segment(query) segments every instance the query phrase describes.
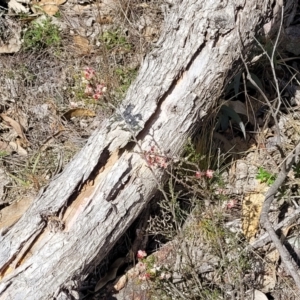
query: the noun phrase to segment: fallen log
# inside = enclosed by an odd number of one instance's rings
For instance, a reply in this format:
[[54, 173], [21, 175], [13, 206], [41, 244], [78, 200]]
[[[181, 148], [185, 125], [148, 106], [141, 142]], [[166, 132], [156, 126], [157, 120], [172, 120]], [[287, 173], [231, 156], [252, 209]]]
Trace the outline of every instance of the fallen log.
[[104, 121], [69, 165], [41, 191], [38, 197], [16, 224], [3, 231], [0, 238], [0, 269], [2, 276], [0, 284], [0, 299], [67, 299], [93, 267], [103, 259], [119, 238], [133, 222], [156, 192], [158, 185], [163, 182], [165, 169], [174, 156], [180, 155], [186, 141], [193, 133], [197, 127], [197, 122], [207, 114], [210, 108], [221, 95], [223, 87], [241, 64], [239, 46], [247, 53], [251, 46], [256, 28], [268, 11], [272, 1], [267, 0], [261, 1], [255, 0], [233, 1], [176, 0], [173, 4], [165, 22], [164, 31], [154, 50], [148, 55], [142, 65], [137, 78], [130, 88], [122, 104], [111, 118]]

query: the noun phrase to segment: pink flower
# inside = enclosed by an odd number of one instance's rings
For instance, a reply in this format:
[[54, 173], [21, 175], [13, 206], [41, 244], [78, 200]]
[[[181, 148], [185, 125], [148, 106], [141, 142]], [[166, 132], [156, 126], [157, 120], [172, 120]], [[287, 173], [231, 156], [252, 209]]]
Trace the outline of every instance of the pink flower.
[[146, 251], [142, 250], [138, 250], [137, 254], [137, 258], [139, 259], [143, 259], [143, 258], [147, 257], [147, 255]]
[[104, 91], [105, 86], [102, 84], [97, 84], [96, 87], [96, 93], [101, 93], [101, 95]]
[[102, 95], [103, 94], [97, 93], [93, 95], [93, 98], [96, 100], [98, 100]]
[[222, 195], [226, 195], [227, 193], [228, 192], [224, 189], [220, 188], [218, 188], [216, 192], [218, 194]]
[[236, 199], [232, 199], [228, 201], [226, 205], [227, 210], [228, 209], [231, 209], [235, 207], [237, 204], [237, 200]]
[[88, 80], [92, 79], [96, 73], [94, 69], [90, 67], [85, 67], [84, 72], [84, 77]]
[[139, 279], [143, 280], [144, 281], [148, 279], [150, 279], [151, 275], [149, 273], [145, 273], [140, 275], [139, 274]]
[[155, 146], [151, 146], [149, 151], [144, 151], [145, 159], [149, 166], [158, 167], [166, 169], [168, 165], [168, 158], [161, 155], [157, 152]]
[[207, 178], [212, 178], [214, 173], [214, 171], [212, 170], [208, 170], [210, 169], [206, 170], [205, 174]]
[[168, 165], [168, 164], [165, 160], [160, 163], [160, 167], [166, 169]]
[[78, 107], [78, 103], [70, 101], [72, 102], [69, 103], [71, 108], [77, 108]]
[[91, 85], [87, 85], [85, 89], [85, 94], [90, 95], [94, 94], [93, 93], [93, 89]]
[[146, 264], [140, 261], [141, 262], [138, 262], [136, 266], [137, 266], [137, 269], [140, 273], [145, 271], [146, 269]]
[[197, 171], [196, 170], [195, 175], [197, 179], [201, 178], [203, 174], [201, 173], [203, 172]]
[[155, 160], [155, 158], [153, 156], [146, 153], [145, 154], [146, 160], [149, 166], [154, 166]]
[[167, 280], [171, 278], [171, 274], [169, 273], [162, 272], [159, 278], [159, 279], [163, 280], [166, 279]]
[[160, 167], [166, 169], [168, 164], [167, 162], [167, 158], [166, 157], [158, 156], [156, 157], [156, 161], [159, 166]]

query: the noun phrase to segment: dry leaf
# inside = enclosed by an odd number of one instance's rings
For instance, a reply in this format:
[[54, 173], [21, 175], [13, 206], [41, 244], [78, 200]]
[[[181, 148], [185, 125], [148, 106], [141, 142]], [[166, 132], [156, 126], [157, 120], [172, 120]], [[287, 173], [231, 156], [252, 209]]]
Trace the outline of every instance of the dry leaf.
[[27, 156], [27, 152], [21, 145], [20, 147], [20, 142], [18, 140], [15, 142], [6, 142], [0, 141], [0, 151], [6, 152], [8, 155], [12, 153], [13, 151], [17, 152], [20, 156]]
[[255, 124], [255, 119], [254, 121], [253, 113], [249, 112], [246, 107], [246, 105], [242, 102], [238, 100], [236, 101], [230, 101], [228, 102], [228, 106], [233, 109], [236, 113], [241, 114], [247, 116], [248, 119], [251, 124]]
[[41, 0], [40, 3], [52, 4], [53, 3], [57, 5], [58, 6], [63, 4], [67, 1], [65, 0]]
[[73, 41], [76, 46], [76, 51], [80, 54], [89, 54], [91, 52], [92, 48], [87, 38], [83, 37], [79, 35], [77, 35], [73, 37]]
[[27, 13], [29, 12], [29, 8], [24, 7], [21, 3], [29, 3], [29, 1], [24, 0], [20, 1], [20, 0], [19, 1], [15, 0], [11, 0], [8, 2], [8, 6], [9, 10], [11, 10], [18, 14], [19, 13]]
[[11, 38], [8, 42], [8, 44], [6, 44], [0, 47], [0, 54], [5, 53], [14, 53], [19, 51], [21, 47], [22, 44], [20, 38], [16, 36], [16, 37]]
[[114, 289], [117, 291], [121, 291], [119, 290], [123, 289], [126, 284], [127, 280], [127, 278], [126, 273], [125, 275], [121, 276], [118, 281], [114, 286]]
[[238, 100], [236, 101], [230, 101], [228, 102], [228, 106], [232, 108], [236, 113], [242, 114], [247, 116], [247, 109], [245, 105], [245, 104]]
[[150, 26], [147, 26], [144, 31], [144, 34], [143, 34], [147, 41], [151, 41], [153, 42], [157, 41], [158, 37], [159, 30]]
[[96, 22], [102, 25], [107, 24], [109, 24], [113, 23], [113, 18], [110, 16], [99, 16], [96, 18]]
[[0, 151], [2, 152], [6, 152], [7, 154], [11, 154], [13, 150], [12, 149], [9, 145], [9, 143], [1, 141], [0, 142]]
[[262, 207], [265, 197], [265, 192], [266, 192], [268, 188], [267, 184], [263, 183], [261, 184], [260, 184], [255, 192], [249, 194], [244, 198], [242, 206], [243, 222], [242, 226], [243, 232], [246, 238], [250, 241], [255, 235], [258, 229], [259, 225], [261, 211]]
[[276, 272], [276, 267], [280, 258], [279, 254], [276, 248], [274, 250], [267, 254], [266, 256], [266, 260], [271, 263], [266, 264], [264, 272], [262, 275], [262, 284], [261, 291], [264, 293], [268, 293], [273, 290], [276, 284], [277, 277]]
[[46, 5], [42, 5], [40, 6], [44, 12], [50, 16], [54, 16], [59, 10], [59, 7], [57, 5], [53, 4], [44, 4]]
[[16, 142], [9, 142], [9, 146], [12, 150], [13, 151], [17, 152], [20, 156], [22, 156], [26, 157], [27, 155], [27, 151], [20, 145], [20, 141], [16, 140]]
[[95, 112], [91, 110], [80, 108], [74, 108], [63, 114], [62, 118], [66, 118], [64, 119], [69, 120], [74, 117], [93, 117], [95, 116]]
[[37, 3], [37, 7], [38, 5], [44, 12], [50, 16], [52, 16], [56, 14], [59, 10], [59, 5], [65, 4], [66, 0], [41, 0], [41, 1]]
[[72, 11], [77, 14], [80, 15], [85, 14], [87, 10], [88, 11], [91, 11], [93, 9], [93, 5], [88, 4], [84, 5], [78, 4], [74, 4], [76, 5], [72, 5]]
[[141, 3], [136, 5], [137, 7], [146, 8], [150, 7], [147, 3], [143, 2], [145, 3]]
[[118, 269], [125, 263], [126, 259], [125, 257], [120, 257], [122, 258], [119, 258], [114, 262], [110, 268], [108, 273], [98, 281], [95, 288], [95, 292], [99, 291], [102, 287], [103, 287], [110, 281], [115, 279], [117, 274]]
[[268, 300], [268, 298], [265, 294], [258, 290], [255, 290], [254, 292], [254, 296], [253, 300]]
[[11, 118], [2, 113], [1, 115], [0, 113], [1, 118], [13, 128], [21, 139], [22, 139], [22, 142], [26, 145], [30, 144], [29, 143], [26, 137], [20, 124]]
[[0, 229], [4, 229], [9, 227], [13, 225], [16, 221], [17, 222], [27, 209], [33, 201], [35, 199], [32, 197], [23, 197], [17, 202], [15, 202], [1, 210], [0, 227]]

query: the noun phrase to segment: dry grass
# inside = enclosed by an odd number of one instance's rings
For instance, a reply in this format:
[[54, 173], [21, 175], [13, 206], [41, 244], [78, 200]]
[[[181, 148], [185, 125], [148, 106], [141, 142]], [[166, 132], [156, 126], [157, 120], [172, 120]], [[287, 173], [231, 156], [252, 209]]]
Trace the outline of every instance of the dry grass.
[[[1, 74], [0, 78], [1, 86], [1, 113], [8, 116], [20, 124], [28, 142], [21, 141], [23, 156], [20, 151], [4, 151], [0, 161], [1, 167], [9, 174], [10, 182], [6, 195], [5, 202], [13, 202], [26, 191], [32, 189], [37, 191], [43, 186], [68, 163], [103, 119], [112, 113], [109, 103], [115, 106], [121, 101], [136, 74], [142, 59], [157, 36], [161, 21], [158, 1], [151, 3], [145, 7], [141, 6], [142, 1], [116, 1], [117, 5], [108, 1], [106, 5], [99, 2], [89, 5], [76, 6], [68, 3], [62, 7], [59, 14], [52, 18], [43, 16], [42, 25], [36, 25], [34, 18], [15, 17], [12, 21], [23, 28], [23, 44], [21, 50], [11, 55], [1, 54], [0, 59]], [[18, 142], [18, 134], [2, 120], [0, 130], [1, 142]], [[106, 90], [98, 100], [86, 93], [86, 84], [91, 84], [95, 90], [98, 84], [105, 86]], [[83, 81], [85, 67], [91, 68], [96, 72], [92, 81]], [[142, 20], [145, 16], [150, 26], [157, 30], [151, 37], [145, 35], [145, 25]], [[87, 24], [87, 20], [92, 20], [91, 26]], [[74, 10], [80, 9], [79, 13]]]
[[[240, 128], [232, 123], [224, 132], [217, 132], [215, 127], [223, 100], [218, 103], [208, 119], [202, 121], [199, 131], [187, 147], [185, 157], [175, 164], [170, 172], [170, 179], [165, 188], [167, 199], [159, 195], [152, 202], [148, 231], [149, 238], [148, 251], [155, 251], [168, 241], [174, 240], [173, 263], [164, 267], [166, 272], [178, 275], [180, 282], [160, 279], [154, 275], [148, 285], [155, 299], [185, 299], [251, 299], [253, 290], [260, 290], [276, 299], [283, 295], [284, 299], [296, 299], [293, 283], [282, 270], [280, 259], [267, 247], [253, 251], [246, 251], [247, 239], [242, 229], [242, 210], [243, 200], [255, 179], [259, 167], [276, 174], [280, 168], [283, 158], [299, 139], [299, 99], [291, 97], [299, 86], [299, 65], [297, 61], [287, 62], [284, 51], [279, 51], [276, 58], [278, 66], [276, 73], [283, 99], [277, 117], [284, 143], [279, 150], [274, 147], [275, 126], [270, 113], [260, 110], [265, 104], [260, 94], [242, 77], [237, 89], [223, 95], [226, 100], [238, 100], [246, 104], [247, 114], [243, 116], [243, 122], [255, 121], [246, 126], [247, 134], [246, 141], [241, 135]], [[5, 195], [0, 203], [0, 208], [20, 199], [25, 194], [35, 194], [63, 169], [84, 144], [103, 119], [112, 113], [111, 107], [119, 104], [136, 74], [143, 58], [157, 40], [163, 19], [161, 8], [162, 1], [114, 0], [103, 6], [101, 2], [77, 6], [76, 12], [73, 4], [67, 3], [54, 20], [60, 30], [50, 27], [53, 40], [36, 43], [33, 38], [39, 34], [36, 28], [17, 17], [13, 20], [23, 28], [27, 27], [27, 43], [15, 54], [0, 56], [0, 83], [2, 88], [0, 94], [0, 113], [11, 118], [22, 128], [21, 133], [2, 119], [0, 123], [0, 141], [14, 143], [19, 147], [8, 151], [0, 148], [0, 168], [8, 174], [9, 182], [5, 187]], [[276, 223], [293, 211], [298, 200], [299, 170], [298, 164], [278, 195], [271, 215]], [[271, 100], [277, 97], [272, 70], [268, 60], [260, 60], [249, 69], [259, 77], [264, 91]], [[134, 235], [134, 225], [116, 248], [113, 258], [117, 256], [118, 250], [128, 248]], [[99, 83], [107, 89], [98, 100], [93, 98], [94, 91], [86, 94], [87, 83], [94, 89]], [[101, 265], [89, 279], [93, 287], [109, 267]], [[85, 67], [93, 69], [93, 80], [83, 80]], [[297, 236], [297, 225], [285, 231], [286, 237]], [[238, 171], [238, 161], [247, 161], [245, 173]], [[215, 172], [213, 178], [208, 178], [201, 173], [211, 169]], [[100, 298], [85, 290], [86, 296]], [[262, 231], [257, 228], [256, 237]], [[200, 269], [206, 264], [208, 269]]]

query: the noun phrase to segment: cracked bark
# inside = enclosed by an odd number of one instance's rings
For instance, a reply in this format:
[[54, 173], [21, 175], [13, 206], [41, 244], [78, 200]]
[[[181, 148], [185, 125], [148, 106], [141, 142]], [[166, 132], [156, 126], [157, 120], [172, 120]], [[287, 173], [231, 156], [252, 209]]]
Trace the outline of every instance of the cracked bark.
[[[157, 190], [157, 179], [160, 183], [164, 177], [164, 171], [158, 168], [154, 169], [156, 180], [140, 152], [149, 150], [153, 144], [164, 154], [170, 157], [180, 154], [185, 143], [197, 127], [197, 121], [206, 115], [212, 105], [221, 94], [224, 84], [240, 65], [238, 43], [240, 34], [245, 52], [249, 51], [256, 28], [261, 23], [271, 4], [272, 0], [224, 0], [176, 0], [166, 19], [163, 33], [155, 48], [146, 58], [142, 65], [137, 78], [130, 88], [120, 110], [123, 117], [117, 114], [103, 122], [90, 138], [86, 145], [67, 167], [45, 188], [18, 222], [1, 234], [0, 241], [0, 270], [3, 277], [0, 283], [0, 299], [60, 299], [73, 298], [66, 292], [74, 289], [91, 269], [103, 259], [118, 239], [136, 218]], [[139, 146], [132, 142], [132, 134], [134, 134]], [[61, 223], [55, 230], [50, 224]], [[240, 27], [237, 32], [237, 23], [238, 15]]]

